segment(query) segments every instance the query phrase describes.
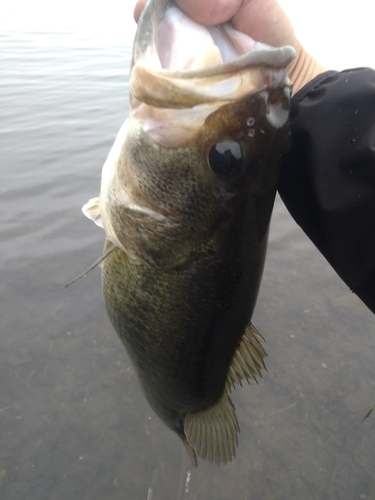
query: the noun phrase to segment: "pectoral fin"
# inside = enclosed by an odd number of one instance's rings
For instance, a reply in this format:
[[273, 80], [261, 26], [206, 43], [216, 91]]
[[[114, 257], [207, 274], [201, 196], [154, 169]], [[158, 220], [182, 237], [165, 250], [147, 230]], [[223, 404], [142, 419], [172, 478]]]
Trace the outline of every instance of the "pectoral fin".
[[82, 208], [82, 211], [86, 217], [92, 220], [98, 226], [103, 228], [102, 217], [100, 212], [99, 203], [99, 197], [98, 197], [90, 199]]

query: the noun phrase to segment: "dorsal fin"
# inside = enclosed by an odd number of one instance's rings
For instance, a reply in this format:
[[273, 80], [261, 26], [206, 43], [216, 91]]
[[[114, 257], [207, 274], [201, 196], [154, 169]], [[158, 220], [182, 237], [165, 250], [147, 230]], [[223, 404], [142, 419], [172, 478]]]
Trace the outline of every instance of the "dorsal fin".
[[261, 377], [261, 370], [262, 368], [266, 370], [264, 359], [267, 355], [261, 343], [266, 341], [253, 325], [249, 324], [246, 329], [235, 352], [230, 366], [228, 371], [228, 375], [225, 390], [230, 392], [234, 388], [236, 384], [242, 385], [242, 380], [247, 380], [248, 384], [252, 378], [257, 384], [257, 376]]
[[184, 429], [187, 441], [198, 456], [211, 462], [220, 463], [224, 464], [232, 460], [235, 455], [235, 450], [238, 444], [237, 434], [239, 429], [234, 406], [228, 395], [224, 391], [224, 394], [216, 404], [203, 411], [188, 413], [184, 420]]

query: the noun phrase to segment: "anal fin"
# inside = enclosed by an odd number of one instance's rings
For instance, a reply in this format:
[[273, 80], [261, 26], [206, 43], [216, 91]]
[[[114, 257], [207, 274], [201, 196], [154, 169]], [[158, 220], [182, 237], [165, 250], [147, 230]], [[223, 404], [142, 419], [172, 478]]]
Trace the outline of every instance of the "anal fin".
[[197, 412], [192, 412], [187, 414], [184, 420], [184, 429], [186, 437], [188, 443], [199, 457], [208, 461], [212, 462], [225, 464], [233, 459], [235, 455], [235, 450], [238, 444], [237, 436], [239, 428], [234, 406], [226, 391], [217, 403], [205, 410]]

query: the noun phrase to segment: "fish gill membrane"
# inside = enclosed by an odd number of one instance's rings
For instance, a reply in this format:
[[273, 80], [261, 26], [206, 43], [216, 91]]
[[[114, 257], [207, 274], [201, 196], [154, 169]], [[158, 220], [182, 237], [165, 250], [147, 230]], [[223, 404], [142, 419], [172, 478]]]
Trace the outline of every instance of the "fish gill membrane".
[[193, 464], [197, 466], [197, 456], [214, 463], [225, 464], [233, 459], [238, 442], [239, 425], [229, 393], [236, 384], [260, 378], [266, 354], [262, 346], [263, 338], [251, 323], [264, 265], [270, 220], [278, 181], [280, 157], [287, 147], [289, 134], [288, 122], [291, 88], [285, 69], [296, 53], [292, 47], [273, 48], [255, 41], [228, 24], [206, 27], [200, 26], [180, 11], [172, 1], [150, 0], [143, 11], [135, 38], [130, 76], [130, 115], [120, 130], [103, 168], [99, 198], [91, 199], [83, 208], [83, 213], [104, 229], [106, 235], [105, 252], [115, 245], [101, 263], [103, 296], [109, 317], [128, 353], [141, 387], [150, 405], [161, 420], [181, 438]]

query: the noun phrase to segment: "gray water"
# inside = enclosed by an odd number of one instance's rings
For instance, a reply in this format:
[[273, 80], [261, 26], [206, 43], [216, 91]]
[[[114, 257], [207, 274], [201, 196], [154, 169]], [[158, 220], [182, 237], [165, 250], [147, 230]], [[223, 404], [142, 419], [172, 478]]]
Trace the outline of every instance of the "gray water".
[[267, 339], [268, 371], [260, 383], [238, 389], [233, 396], [241, 429], [237, 456], [231, 464], [219, 467], [200, 462], [198, 470], [192, 469], [178, 438], [155, 417], [141, 394], [127, 356], [107, 318], [101, 295], [100, 273], [97, 269], [67, 289], [61, 287], [88, 267], [101, 253], [105, 234], [82, 215], [79, 207], [98, 193], [101, 168], [116, 134], [127, 113], [127, 74], [131, 47], [111, 40], [80, 36], [73, 33], [25, 33], [4, 31], [0, 37], [1, 160], [0, 173], [1, 219], [0, 248], [1, 262], [0, 341], [0, 498], [8, 500], [120, 500], [244, 500], [375, 499], [375, 418], [362, 419], [375, 403], [375, 318], [345, 286], [277, 200], [273, 218], [268, 256], [260, 295], [253, 322]]

